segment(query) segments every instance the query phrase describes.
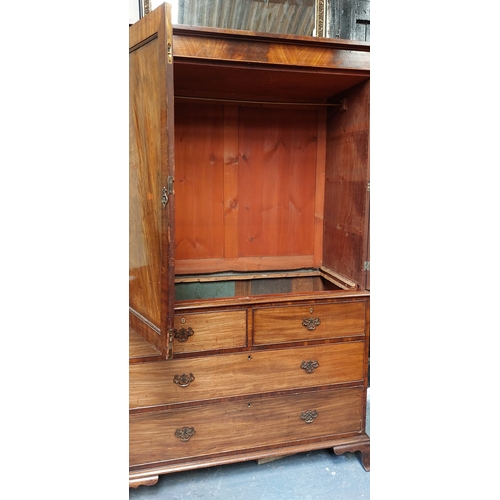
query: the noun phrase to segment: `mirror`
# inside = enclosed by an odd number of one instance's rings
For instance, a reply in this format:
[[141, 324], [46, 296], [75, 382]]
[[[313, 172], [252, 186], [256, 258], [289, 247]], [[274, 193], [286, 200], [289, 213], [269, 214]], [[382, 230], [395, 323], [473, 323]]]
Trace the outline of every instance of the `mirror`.
[[[172, 23], [180, 25], [200, 26], [271, 33], [346, 39], [370, 42], [370, 0], [166, 0], [172, 7]], [[165, 0], [129, 0], [130, 8], [130, 24], [160, 5]]]
[[178, 24], [217, 27], [222, 28], [281, 34], [287, 34], [312, 36], [315, 28], [315, 0], [178, 0]]
[[[322, 8], [325, 0], [166, 0], [172, 5], [172, 24], [212, 27], [260, 32], [309, 36], [314, 36], [318, 30], [315, 21], [315, 12], [318, 3]], [[144, 3], [138, 7], [142, 12], [152, 10], [161, 4], [164, 0], [137, 0]], [[324, 21], [319, 28], [324, 29]]]

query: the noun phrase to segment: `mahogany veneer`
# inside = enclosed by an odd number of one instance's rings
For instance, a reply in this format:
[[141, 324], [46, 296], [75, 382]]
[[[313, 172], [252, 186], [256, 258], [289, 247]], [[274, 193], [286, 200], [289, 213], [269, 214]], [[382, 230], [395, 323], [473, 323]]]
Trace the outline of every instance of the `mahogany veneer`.
[[360, 452], [363, 467], [369, 471], [369, 438], [365, 432], [369, 345], [369, 43], [170, 25], [170, 7], [165, 3], [130, 28], [130, 486], [155, 484], [160, 474], [246, 460], [267, 459], [330, 446], [336, 453]]

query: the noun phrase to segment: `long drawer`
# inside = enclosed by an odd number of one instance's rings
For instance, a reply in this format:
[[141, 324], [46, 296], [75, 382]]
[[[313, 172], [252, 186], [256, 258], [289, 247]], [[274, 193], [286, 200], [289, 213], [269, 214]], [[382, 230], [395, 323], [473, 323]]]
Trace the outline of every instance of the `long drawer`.
[[264, 345], [354, 336], [365, 336], [366, 306], [366, 301], [352, 301], [327, 304], [297, 305], [277, 307], [257, 308], [253, 311], [253, 345]]
[[194, 313], [176, 313], [174, 316], [174, 353], [198, 352], [241, 347], [247, 346], [247, 314], [246, 310], [237, 310], [235, 311], [200, 312]]
[[175, 460], [267, 446], [294, 444], [302, 441], [362, 432], [363, 394], [363, 387], [322, 390], [284, 396], [253, 398], [247, 400], [229, 401], [184, 409], [131, 414], [129, 422], [129, 450], [131, 466], [150, 463]]
[[334, 384], [362, 381], [364, 373], [364, 342], [358, 341], [314, 346], [237, 353], [130, 365], [129, 378], [130, 408], [135, 408], [212, 399]]

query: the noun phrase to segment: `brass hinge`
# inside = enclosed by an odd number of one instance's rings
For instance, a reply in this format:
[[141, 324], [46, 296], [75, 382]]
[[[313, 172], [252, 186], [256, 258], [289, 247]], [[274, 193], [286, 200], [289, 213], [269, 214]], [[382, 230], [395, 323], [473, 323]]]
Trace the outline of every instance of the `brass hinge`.
[[173, 55], [172, 44], [169, 42], [167, 45], [167, 60], [168, 64], [172, 64], [173, 60]]
[[168, 341], [168, 359], [172, 359], [173, 357], [173, 336], [174, 332], [173, 328], [169, 328], [168, 331], [168, 336], [169, 334]]
[[162, 193], [161, 202], [163, 206], [163, 209], [166, 209], [166, 205], [168, 204], [169, 199], [169, 195], [173, 195], [173, 184], [174, 180], [172, 176], [168, 176], [167, 182], [167, 186], [162, 188]]
[[370, 190], [370, 182], [368, 182], [367, 189], [369, 192]]

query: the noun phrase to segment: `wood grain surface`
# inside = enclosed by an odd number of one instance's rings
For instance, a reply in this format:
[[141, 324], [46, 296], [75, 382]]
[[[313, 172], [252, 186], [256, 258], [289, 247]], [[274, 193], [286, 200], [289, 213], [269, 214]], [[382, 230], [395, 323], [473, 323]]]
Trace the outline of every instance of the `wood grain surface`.
[[[365, 315], [366, 301], [361, 301], [330, 304], [317, 304], [277, 307], [271, 307], [255, 308], [253, 312], [253, 345], [267, 345], [277, 343], [287, 343], [296, 341], [313, 340], [365, 335]], [[311, 331], [302, 322], [311, 318], [319, 320], [319, 324]]]
[[174, 319], [174, 329], [178, 331], [184, 328], [191, 328], [194, 333], [186, 341], [180, 342], [174, 335], [174, 353], [178, 354], [182, 353], [246, 347], [247, 343], [247, 310], [225, 311], [220, 311], [214, 312], [175, 314]]
[[[173, 360], [152, 363], [134, 364], [130, 366], [130, 408], [152, 407], [161, 405], [182, 404], [254, 394], [300, 389], [352, 382], [362, 383], [363, 375], [364, 342], [349, 342], [326, 345], [303, 347], [285, 350], [248, 351], [240, 353]], [[188, 386], [182, 387], [174, 382], [174, 376], [193, 375], [194, 379]], [[302, 362], [316, 361], [318, 366], [311, 374], [301, 367]]]
[[[214, 454], [219, 454], [279, 445], [288, 445], [301, 442], [362, 433], [364, 388], [333, 389], [322, 391], [313, 391], [301, 394], [273, 397], [249, 398], [245, 400], [218, 403], [188, 408], [130, 415], [129, 426], [129, 450], [131, 466], [166, 461], [171, 461]], [[186, 443], [175, 437], [176, 430], [184, 427], [193, 428], [196, 433]], [[301, 419], [301, 414], [309, 409], [317, 412], [317, 417], [310, 425]]]

